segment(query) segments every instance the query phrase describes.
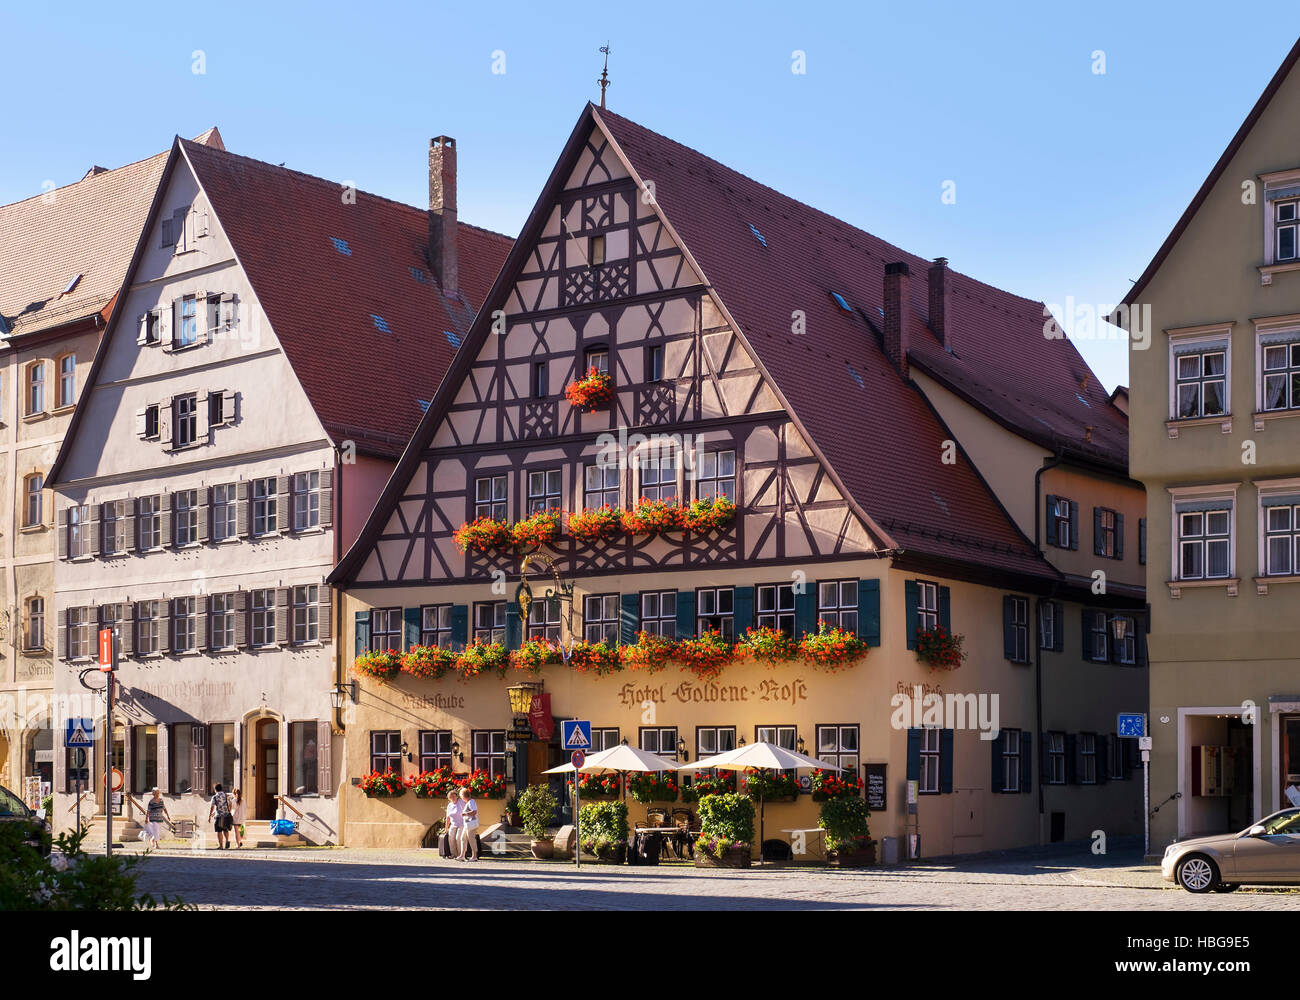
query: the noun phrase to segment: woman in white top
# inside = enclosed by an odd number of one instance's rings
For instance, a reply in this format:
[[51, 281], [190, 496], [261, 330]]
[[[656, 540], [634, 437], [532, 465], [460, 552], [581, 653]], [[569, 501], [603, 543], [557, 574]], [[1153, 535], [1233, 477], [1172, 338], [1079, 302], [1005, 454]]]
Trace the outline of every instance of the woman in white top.
[[458, 860], [463, 859], [463, 849], [461, 844], [462, 834], [462, 815], [463, 805], [454, 788], [449, 793], [446, 809], [446, 817], [450, 848], [455, 852]]
[[241, 789], [235, 788], [233, 795], [234, 799], [231, 810], [233, 823], [233, 828], [237, 841], [237, 848], [242, 849], [245, 815], [245, 808]]
[[[460, 856], [462, 860], [478, 861], [477, 841], [477, 829], [479, 825], [477, 802], [472, 798], [468, 788], [462, 786], [460, 790], [461, 808], [462, 840]], [[466, 857], [467, 852], [470, 856]]]

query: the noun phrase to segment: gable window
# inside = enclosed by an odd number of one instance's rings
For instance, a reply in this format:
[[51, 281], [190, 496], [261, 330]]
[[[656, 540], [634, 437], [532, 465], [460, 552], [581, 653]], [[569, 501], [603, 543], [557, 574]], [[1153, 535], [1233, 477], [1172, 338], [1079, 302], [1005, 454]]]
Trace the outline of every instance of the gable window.
[[162, 601], [142, 601], [137, 603], [135, 621], [136, 634], [135, 649], [137, 655], [152, 655], [161, 652]]
[[1265, 344], [1262, 349], [1263, 357], [1263, 386], [1262, 401], [1264, 410], [1280, 410], [1300, 408], [1300, 342]]
[[527, 639], [543, 639], [558, 645], [561, 640], [561, 611], [559, 598], [540, 598], [534, 600], [530, 606], [527, 630]]
[[188, 295], [181, 298], [180, 323], [174, 334], [173, 341], [173, 348], [178, 349], [192, 346], [198, 342], [198, 309], [196, 296]]
[[175, 652], [194, 652], [197, 648], [195, 597], [183, 597], [173, 599], [172, 617], [173, 639], [172, 647]]
[[1015, 663], [1029, 663], [1029, 598], [1007, 595], [1004, 599], [1004, 657]]
[[1178, 534], [1178, 579], [1185, 580], [1228, 578], [1231, 574], [1231, 545], [1232, 513], [1231, 508], [1189, 510], [1180, 508], [1177, 512]]
[[527, 510], [529, 514], [561, 509], [562, 478], [561, 469], [529, 471], [527, 482]]
[[293, 587], [293, 642], [299, 645], [318, 642], [319, 634], [318, 623], [319, 607], [319, 591], [317, 585]]
[[641, 593], [641, 606], [640, 629], [650, 634], [671, 638], [676, 638], [676, 591], [662, 591]]
[[696, 497], [700, 499], [715, 499], [724, 495], [734, 501], [736, 497], [736, 471], [734, 450], [713, 450], [700, 453], [697, 460], [696, 477]]
[[101, 509], [101, 552], [104, 556], [123, 554], [126, 550], [126, 538], [125, 533], [129, 501], [119, 500], [102, 503]]
[[661, 382], [664, 378], [664, 348], [661, 344], [647, 347], [646, 362], [646, 382]]
[[173, 495], [174, 505], [174, 521], [175, 543], [178, 547], [199, 543], [197, 489], [176, 491]]
[[194, 445], [197, 440], [197, 414], [198, 406], [196, 394], [191, 393], [176, 397], [174, 401], [174, 424], [173, 439], [176, 448], [182, 448]]
[[602, 642], [611, 647], [617, 644], [619, 633], [620, 611], [618, 594], [604, 594], [602, 595], [587, 595], [584, 599], [584, 639], [589, 642]]
[[1122, 531], [1123, 517], [1114, 510], [1096, 507], [1094, 511], [1094, 554], [1106, 558], [1122, 558]]
[[26, 624], [24, 632], [24, 651], [38, 651], [43, 650], [45, 642], [44, 623], [45, 619], [43, 597], [32, 597], [26, 601]]
[[1197, 342], [1179, 344], [1173, 341], [1174, 383], [1174, 418], [1181, 419], [1220, 416], [1227, 414], [1227, 342], [1217, 341], [1213, 343]]
[[1296, 200], [1275, 201], [1273, 210], [1274, 262], [1279, 263], [1296, 260], [1300, 253], [1297, 237], [1298, 216], [1297, 210], [1300, 203]]
[[818, 619], [830, 626], [836, 626], [847, 632], [856, 634], [858, 626], [858, 585], [856, 580], [840, 580], [838, 581], [821, 581], [818, 585]]
[[1107, 614], [1103, 611], [1094, 611], [1086, 609], [1082, 612], [1084, 625], [1084, 652], [1087, 659], [1094, 662], [1107, 662], [1109, 658], [1109, 648], [1110, 635]]
[[24, 527], [30, 527], [37, 526], [43, 524], [43, 476], [39, 473], [26, 476], [25, 484]]
[[1066, 784], [1066, 734], [1062, 732], [1050, 732], [1046, 734], [1048, 750], [1047, 759], [1047, 773], [1045, 777], [1048, 784], [1061, 785]]
[[602, 234], [589, 237], [589, 264], [594, 267], [605, 263], [606, 257], [606, 237]]
[[534, 362], [533, 369], [532, 394], [534, 398], [543, 398], [548, 395], [547, 372], [547, 366], [546, 362]]
[[276, 644], [275, 609], [275, 589], [252, 590], [250, 597], [251, 623], [251, 646], [270, 646]]
[[278, 527], [276, 485], [276, 477], [267, 477], [253, 480], [252, 489], [253, 535], [258, 536], [276, 533]]
[[67, 511], [67, 537], [66, 541], [68, 558], [73, 559], [89, 556], [91, 551], [89, 505], [84, 505], [69, 507]]
[[1003, 729], [1000, 733], [1002, 766], [1002, 792], [1016, 792], [1020, 791], [1021, 771], [1021, 742], [1020, 729]]
[[380, 652], [391, 650], [400, 652], [402, 648], [402, 608], [376, 608], [371, 610], [371, 635], [370, 650]]
[[162, 545], [161, 530], [160, 499], [158, 495], [139, 498], [137, 513], [137, 528], [140, 551], [159, 549]]
[[756, 590], [757, 628], [765, 628], [778, 629], [793, 637], [795, 633], [795, 597], [793, 584], [770, 584], [757, 586]]
[[733, 591], [730, 586], [720, 588], [700, 588], [696, 590], [696, 621], [697, 635], [702, 635], [707, 631], [719, 631], [722, 637], [729, 640], [734, 638], [734, 624]]
[[478, 602], [474, 604], [474, 626], [473, 639], [478, 642], [493, 643], [505, 641], [506, 601]]
[[924, 581], [917, 581], [917, 625], [918, 631], [928, 631], [937, 627], [939, 623], [939, 589], [936, 583]]
[[452, 604], [440, 604], [425, 606], [421, 609], [421, 645], [449, 649], [452, 644]]
[[294, 496], [294, 531], [302, 531], [320, 527], [320, 471], [295, 474], [293, 482]]
[[620, 502], [619, 493], [619, 471], [616, 463], [598, 463], [584, 466], [584, 506], [590, 510], [605, 506], [618, 507]]
[[211, 538], [215, 543], [235, 538], [237, 534], [237, 486], [232, 483], [212, 487], [211, 520]]
[[30, 364], [28, 375], [27, 414], [34, 415], [45, 411], [45, 364], [42, 360]]
[[1276, 576], [1300, 575], [1300, 496], [1274, 497], [1261, 497], [1263, 509], [1265, 568], [1265, 575]]
[[478, 478], [475, 482], [475, 500], [474, 517], [503, 521], [507, 518], [507, 477], [503, 475]]
[[605, 346], [589, 348], [585, 353], [585, 371], [594, 370], [601, 373], [609, 374], [609, 352]]
[[1096, 736], [1092, 733], [1078, 733], [1079, 761], [1079, 781], [1083, 784], [1097, 784], [1097, 769]]
[[218, 650], [235, 648], [235, 605], [236, 595], [232, 593], [211, 595], [209, 606], [209, 622], [211, 637], [210, 648]]
[[1047, 543], [1062, 549], [1078, 549], [1077, 526], [1077, 503], [1066, 497], [1048, 495], [1046, 513]]
[[76, 358], [74, 354], [66, 354], [58, 359], [58, 376], [57, 405], [60, 408], [73, 406], [76, 400]]
[[677, 482], [677, 455], [669, 448], [661, 450], [656, 449], [639, 457], [640, 495], [642, 499], [667, 502], [675, 499], [678, 495]]

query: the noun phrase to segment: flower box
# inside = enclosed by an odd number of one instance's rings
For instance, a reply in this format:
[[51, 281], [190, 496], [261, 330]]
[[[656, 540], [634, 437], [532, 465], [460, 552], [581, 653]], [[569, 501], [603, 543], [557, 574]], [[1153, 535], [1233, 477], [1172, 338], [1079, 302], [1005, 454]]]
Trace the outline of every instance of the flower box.
[[767, 802], [796, 801], [798, 794], [797, 779], [792, 775], [764, 773], [754, 769], [748, 769], [745, 773], [746, 782], [745, 793], [754, 799]]
[[368, 651], [359, 656], [354, 660], [353, 671], [357, 675], [371, 678], [383, 682], [393, 679], [402, 668], [402, 656], [396, 650], [384, 650], [380, 651]]
[[799, 642], [799, 648], [804, 658], [811, 664], [822, 666], [832, 672], [849, 666], [867, 654], [867, 644], [853, 633], [828, 625], [823, 621], [819, 621], [818, 632], [806, 634]]
[[455, 783], [458, 787], [467, 787], [473, 796], [487, 799], [503, 799], [506, 794], [506, 779], [504, 775], [494, 775], [483, 769], [476, 769], [465, 775], [459, 776]]
[[677, 642], [673, 639], [643, 631], [638, 632], [636, 643], [621, 645], [618, 650], [620, 661], [624, 669], [643, 670], [653, 673], [663, 670], [676, 653]]
[[376, 771], [361, 777], [358, 787], [369, 798], [383, 797], [401, 797], [407, 792], [407, 785], [396, 772], [390, 770], [381, 773]]
[[827, 851], [826, 856], [828, 864], [839, 867], [865, 867], [874, 865], [876, 861], [875, 841], [870, 841], [864, 846]]
[[502, 643], [488, 643], [476, 640], [467, 645], [457, 658], [457, 667], [463, 679], [468, 679], [491, 670], [496, 670], [499, 676], [504, 677], [508, 665], [510, 661], [508, 652]]
[[724, 666], [732, 662], [735, 657], [733, 645], [729, 642], [716, 630], [709, 630], [699, 637], [680, 640], [677, 645], [676, 657], [682, 661], [683, 665], [704, 680], [714, 679], [720, 675]]
[[614, 398], [612, 378], [607, 374], [592, 367], [583, 377], [565, 387], [565, 397], [570, 403], [586, 412], [594, 412], [601, 407], [609, 404]]
[[516, 523], [510, 529], [512, 543], [517, 550], [530, 551], [554, 543], [560, 534], [561, 526], [559, 511], [536, 512], [524, 520]]
[[737, 509], [733, 501], [724, 495], [715, 499], [701, 498], [692, 502], [686, 512], [686, 525], [692, 532], [703, 533], [724, 528], [733, 521], [737, 513]]
[[485, 517], [480, 517], [472, 521], [462, 525], [453, 532], [453, 541], [461, 553], [472, 551], [482, 554], [499, 551], [511, 547], [513, 543], [513, 534], [510, 525], [503, 521], [498, 521]]
[[686, 802], [696, 802], [705, 795], [732, 793], [736, 792], [736, 773], [728, 770], [712, 774], [696, 772], [693, 777], [693, 784], [681, 787], [681, 799]]
[[916, 653], [919, 659], [929, 664], [933, 670], [953, 670], [961, 666], [967, 656], [963, 649], [964, 635], [953, 634], [940, 625], [930, 629], [917, 629]]
[[657, 535], [686, 530], [688, 509], [675, 501], [653, 500], [642, 498], [632, 510], [624, 512], [622, 516], [623, 527], [628, 535]]
[[[608, 799], [619, 797], [621, 790], [620, 776], [616, 773], [608, 774], [583, 774], [578, 777], [578, 789], [583, 800], [604, 798]], [[573, 781], [569, 780], [568, 788], [571, 797], [573, 793]]]
[[817, 768], [812, 770], [810, 778], [812, 801], [823, 802], [833, 798], [859, 796], [862, 786], [862, 782], [853, 770], [838, 772], [831, 772]]
[[752, 659], [774, 668], [777, 663], [793, 662], [801, 657], [800, 645], [783, 630], [769, 627], [756, 628], [751, 626], [736, 644], [735, 651], [737, 659]]
[[567, 533], [576, 540], [587, 543], [616, 539], [625, 535], [621, 510], [606, 504], [599, 508], [585, 509], [568, 516]]
[[674, 802], [678, 798], [678, 787], [675, 779], [670, 773], [661, 774], [653, 772], [631, 772], [626, 779], [627, 793], [636, 801], [644, 804], [652, 802]]
[[560, 646], [546, 639], [531, 639], [523, 642], [518, 649], [509, 652], [509, 660], [514, 669], [538, 674], [544, 666], [563, 662], [563, 658]]
[[413, 775], [406, 780], [407, 787], [411, 788], [417, 798], [430, 799], [442, 799], [446, 797], [449, 791], [459, 786], [457, 777], [448, 766], [431, 771], [423, 772], [417, 775]]
[[591, 642], [584, 640], [574, 640], [571, 644], [568, 661], [570, 667], [580, 672], [602, 675], [620, 671], [623, 667], [617, 647], [608, 645], [604, 642]]
[[455, 651], [434, 646], [423, 646], [417, 645], [411, 647], [401, 658], [400, 663], [402, 672], [423, 679], [439, 679], [457, 670], [459, 654]]

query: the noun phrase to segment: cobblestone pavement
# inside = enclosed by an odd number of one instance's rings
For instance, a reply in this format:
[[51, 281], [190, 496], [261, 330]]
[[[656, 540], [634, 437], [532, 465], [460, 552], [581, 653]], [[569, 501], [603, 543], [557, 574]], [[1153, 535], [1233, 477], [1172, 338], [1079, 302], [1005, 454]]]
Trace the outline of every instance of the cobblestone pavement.
[[431, 851], [324, 848], [196, 852], [165, 848], [142, 859], [139, 886], [150, 893], [176, 895], [203, 908], [333, 910], [358, 909], [731, 910], [896, 909], [947, 910], [1300, 910], [1300, 890], [1243, 889], [1231, 894], [1194, 895], [1161, 882], [1158, 869], [1142, 863], [1140, 849], [1098, 858], [1083, 851], [1035, 851], [858, 871], [800, 867], [768, 867], [737, 871], [703, 870], [677, 864], [649, 868], [585, 864], [577, 871], [571, 861], [543, 863], [485, 858], [476, 864], [442, 860]]

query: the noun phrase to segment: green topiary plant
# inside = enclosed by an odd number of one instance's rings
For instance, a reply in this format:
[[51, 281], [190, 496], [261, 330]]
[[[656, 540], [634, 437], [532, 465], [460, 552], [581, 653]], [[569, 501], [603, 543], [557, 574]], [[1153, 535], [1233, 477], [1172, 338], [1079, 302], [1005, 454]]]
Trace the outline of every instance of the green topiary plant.
[[865, 799], [858, 796], [836, 796], [822, 803], [818, 826], [825, 830], [825, 846], [828, 851], [838, 851], [851, 852], [864, 849], [874, 843], [869, 836], [868, 822], [869, 812]]
[[558, 805], [556, 798], [547, 785], [529, 785], [518, 797], [518, 809], [525, 832], [534, 840], [547, 840], [548, 827]]
[[588, 803], [580, 808], [579, 819], [582, 849], [593, 854], [603, 851], [616, 851], [621, 846], [625, 846], [629, 835], [627, 804], [621, 801]]
[[701, 796], [698, 803], [701, 826], [701, 834], [696, 843], [697, 848], [719, 859], [731, 849], [753, 850], [755, 808], [753, 800], [746, 795], [730, 793]]

